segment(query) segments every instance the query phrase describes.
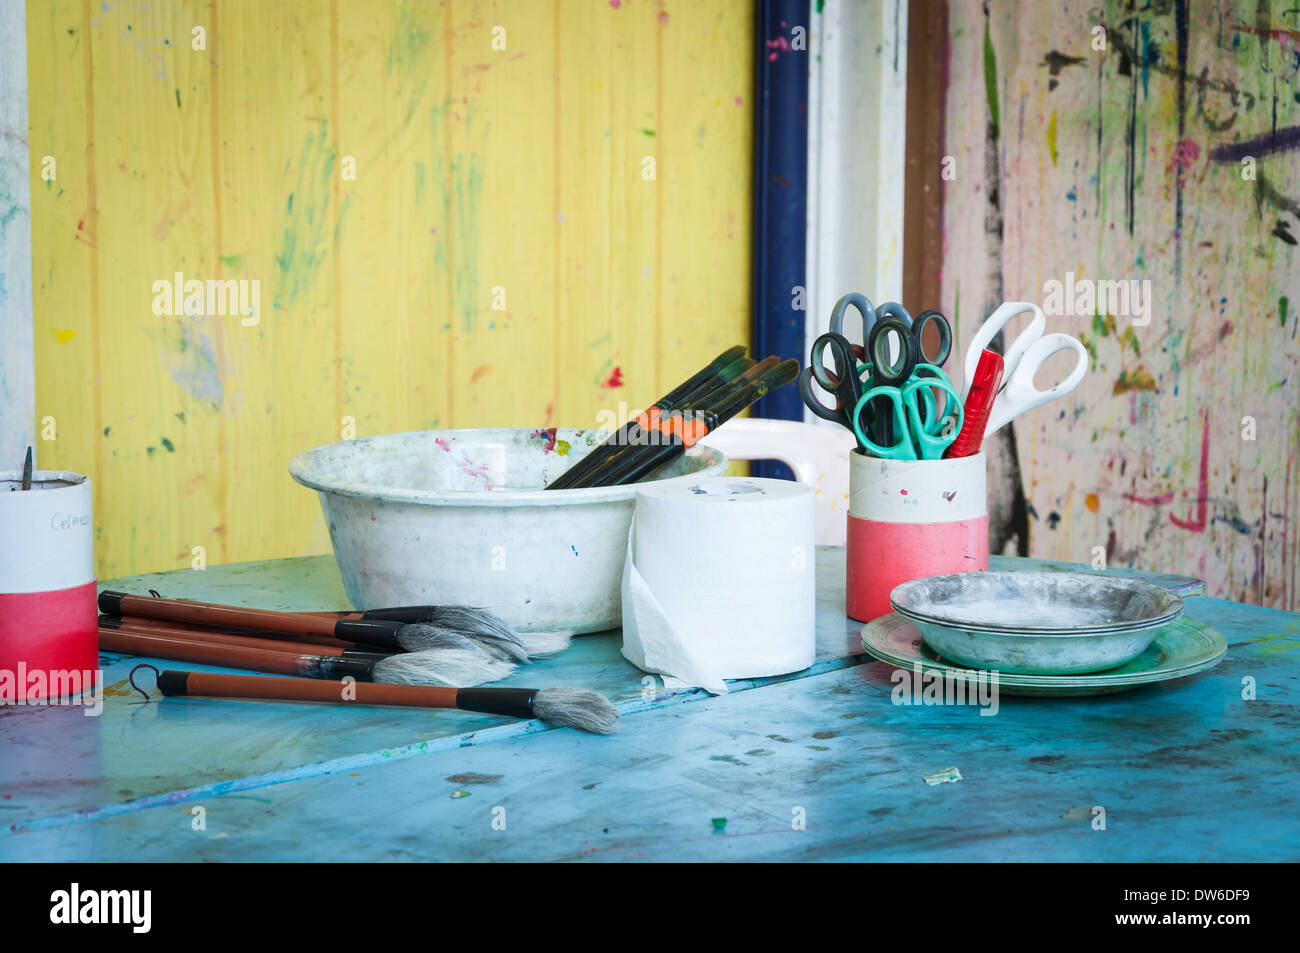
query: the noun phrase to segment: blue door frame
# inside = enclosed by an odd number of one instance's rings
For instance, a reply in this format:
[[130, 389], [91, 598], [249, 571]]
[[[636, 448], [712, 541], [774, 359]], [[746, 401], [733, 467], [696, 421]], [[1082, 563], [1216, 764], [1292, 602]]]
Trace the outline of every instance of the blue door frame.
[[[758, 0], [755, 36], [754, 219], [753, 272], [753, 351], [756, 358], [772, 354], [805, 361], [805, 312], [794, 308], [806, 286], [806, 247], [808, 155], [807, 151], [809, 66], [806, 42], [811, 30], [809, 0]], [[760, 417], [803, 420], [803, 406], [796, 388], [790, 385], [756, 403], [755, 414]], [[756, 476], [793, 478], [787, 466], [771, 461], [761, 461], [752, 467]], [[803, 29], [804, 50], [791, 49], [792, 34], [797, 26]]]

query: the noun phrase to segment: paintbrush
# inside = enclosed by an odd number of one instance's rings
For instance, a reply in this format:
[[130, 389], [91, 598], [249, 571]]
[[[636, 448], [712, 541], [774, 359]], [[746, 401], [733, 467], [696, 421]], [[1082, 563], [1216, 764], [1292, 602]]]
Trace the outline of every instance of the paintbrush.
[[561, 652], [571, 644], [573, 633], [569, 631], [541, 632], [518, 632], [498, 617], [483, 610], [461, 606], [421, 605], [383, 608], [361, 611], [311, 612], [302, 614], [325, 618], [334, 618], [429, 624], [465, 633], [482, 648], [499, 656], [513, 658], [522, 661], [549, 656]]
[[359, 682], [378, 682], [407, 685], [460, 687], [498, 680], [510, 674], [515, 667], [511, 662], [487, 656], [479, 650], [441, 649], [374, 656], [367, 653], [345, 653], [341, 655], [304, 654], [299, 652], [247, 647], [202, 640], [198, 637], [185, 640], [170, 636], [100, 627], [99, 632], [100, 649], [148, 657], [254, 670], [317, 679], [338, 679], [349, 676]]
[[295, 644], [299, 646], [326, 647], [381, 654], [390, 654], [399, 650], [348, 640], [343, 640], [325, 636], [308, 636], [279, 632], [273, 633], [255, 629], [238, 627], [197, 626], [181, 622], [170, 622], [130, 615], [118, 616], [99, 614], [99, 625], [120, 628], [123, 624], [148, 628], [166, 627], [181, 632], [219, 633], [263, 640], [274, 639]]
[[27, 449], [22, 474], [21, 490], [28, 491], [31, 489], [33, 472], [33, 449], [30, 445]]
[[668, 414], [656, 414], [647, 421], [645, 430], [636, 431], [629, 445], [610, 455], [580, 481], [579, 486], [590, 487], [610, 484], [603, 482], [607, 476], [649, 447], [665, 445], [667, 431], [663, 425], [676, 426], [672, 422], [688, 412], [710, 404], [719, 403], [738, 393], [742, 392], [765, 373], [779, 365], [780, 359], [773, 355], [753, 364], [734, 380], [722, 382], [708, 389], [702, 389], [690, 398], [683, 401], [679, 409]]
[[644, 452], [630, 456], [615, 469], [607, 473], [597, 485], [604, 486], [622, 485], [633, 483], [672, 460], [715, 429], [765, 395], [795, 380], [800, 370], [798, 361], [792, 359], [782, 362], [740, 391], [733, 392], [725, 399], [709, 406], [696, 409], [689, 420], [678, 418], [664, 422], [661, 426], [669, 443], [644, 448]]
[[382, 658], [395, 654], [392, 650], [381, 650], [376, 647], [365, 647], [358, 643], [319, 637], [320, 641], [309, 641], [308, 637], [289, 635], [279, 638], [267, 633], [227, 630], [223, 631], [146, 619], [100, 615], [98, 621], [98, 629], [171, 638], [183, 641], [197, 641], [215, 644], [226, 644], [251, 648], [340, 657]]
[[738, 345], [723, 352], [708, 365], [697, 372], [654, 403], [636, 418], [627, 422], [617, 431], [549, 484], [545, 489], [558, 489], [571, 488], [581, 485], [581, 478], [612, 453], [626, 446], [635, 426], [644, 426], [651, 413], [670, 411], [680, 406], [687, 397], [694, 394], [702, 387], [714, 382], [728, 366], [746, 354], [746, 346]]
[[538, 689], [516, 688], [453, 688], [332, 682], [314, 682], [298, 679], [164, 670], [157, 675], [157, 687], [164, 696], [201, 696], [261, 700], [316, 701], [335, 703], [454, 709], [553, 722], [593, 733], [608, 734], [615, 730], [621, 712], [601, 694], [583, 688], [557, 687]]
[[[398, 651], [419, 651], [429, 649], [479, 647], [497, 657], [525, 660], [535, 652], [539, 655], [558, 650], [568, 644], [569, 633], [539, 633], [526, 644], [521, 637], [493, 615], [470, 607], [413, 607], [421, 611], [430, 610], [428, 621], [408, 622], [379, 618], [343, 618], [333, 615], [318, 615], [236, 607], [201, 602], [138, 596], [106, 590], [99, 595], [98, 605], [102, 613], [114, 616], [130, 616], [233, 629], [293, 634], [311, 637], [323, 636]], [[377, 610], [401, 613], [407, 610]]]

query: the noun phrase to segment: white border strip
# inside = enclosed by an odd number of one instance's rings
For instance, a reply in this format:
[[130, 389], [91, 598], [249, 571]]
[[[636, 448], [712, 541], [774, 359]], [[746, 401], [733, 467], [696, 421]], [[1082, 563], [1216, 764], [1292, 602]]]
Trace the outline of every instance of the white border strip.
[[35, 444], [35, 391], [32, 278], [31, 215], [28, 140], [26, 32], [24, 0], [0, 0], [0, 470], [21, 467], [27, 446]]

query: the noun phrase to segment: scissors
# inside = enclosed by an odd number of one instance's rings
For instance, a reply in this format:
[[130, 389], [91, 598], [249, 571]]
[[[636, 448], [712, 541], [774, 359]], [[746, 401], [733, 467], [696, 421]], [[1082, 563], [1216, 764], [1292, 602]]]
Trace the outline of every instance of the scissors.
[[[856, 358], [856, 348], [849, 339], [834, 330], [819, 336], [814, 342], [811, 352], [809, 365], [802, 370], [798, 379], [798, 389], [805, 404], [814, 414], [826, 420], [840, 424], [851, 431], [855, 431], [854, 415], [864, 388]], [[835, 398], [835, 406], [829, 407], [816, 396], [811, 386], [813, 380]], [[829, 352], [833, 369], [828, 370], [825, 364], [825, 356]], [[871, 411], [865, 408], [867, 422], [871, 422]]]
[[[951, 352], [952, 338], [951, 326], [939, 311], [928, 310], [923, 312], [913, 321], [910, 317], [886, 316], [877, 320], [867, 336], [867, 352], [873, 369], [872, 377], [879, 384], [901, 386], [909, 380], [918, 366], [930, 366], [937, 370], [947, 359]], [[932, 325], [939, 330], [939, 344], [932, 355], [925, 350], [924, 337], [925, 328]], [[898, 341], [896, 358], [890, 359], [892, 341]], [[906, 316], [901, 306], [896, 307]]]
[[[1062, 333], [1045, 334], [1046, 320], [1042, 310], [1030, 302], [1005, 302], [990, 315], [973, 338], [965, 356], [963, 403], [969, 391], [980, 356], [993, 339], [1013, 317], [1028, 311], [1033, 311], [1033, 319], [1005, 351], [1003, 383], [994, 401], [984, 434], [986, 438], [1018, 416], [1043, 404], [1069, 393], [1076, 388], [1088, 370], [1088, 353], [1077, 339]], [[1056, 352], [1069, 349], [1079, 357], [1076, 366], [1063, 381], [1045, 390], [1039, 390], [1034, 384], [1034, 378], [1045, 362]]]
[[[891, 312], [877, 320], [867, 336], [867, 351], [870, 361], [872, 386], [888, 386], [901, 389], [919, 371], [923, 376], [948, 378], [938, 369], [950, 356], [952, 341], [951, 326], [940, 312], [932, 310], [923, 311], [914, 322], [902, 306], [891, 303], [882, 307], [879, 313]], [[892, 423], [897, 422], [897, 415], [876, 412], [875, 441], [893, 445]], [[921, 389], [921, 394], [924, 421], [936, 421], [934, 395], [930, 389]], [[939, 344], [932, 353], [925, 351], [925, 329], [932, 325], [939, 331]]]
[[[901, 386], [882, 384], [864, 391], [853, 414], [855, 432], [862, 446], [877, 457], [899, 460], [936, 460], [941, 458], [961, 430], [964, 412], [955, 389], [947, 377], [937, 366], [920, 363], [915, 366], [916, 373]], [[890, 442], [883, 446], [870, 439], [861, 426], [863, 407], [877, 398], [887, 399], [892, 405], [892, 424]], [[936, 412], [934, 391], [941, 391], [946, 395], [945, 412], [941, 417]], [[929, 410], [923, 418], [923, 409]]]
[[830, 331], [848, 339], [843, 330], [844, 317], [850, 305], [856, 309], [862, 317], [863, 333], [863, 345], [852, 344], [853, 351], [859, 360], [866, 360], [866, 339], [878, 318], [878, 313], [870, 301], [864, 295], [855, 292], [846, 294], [837, 301], [832, 311], [829, 324]]

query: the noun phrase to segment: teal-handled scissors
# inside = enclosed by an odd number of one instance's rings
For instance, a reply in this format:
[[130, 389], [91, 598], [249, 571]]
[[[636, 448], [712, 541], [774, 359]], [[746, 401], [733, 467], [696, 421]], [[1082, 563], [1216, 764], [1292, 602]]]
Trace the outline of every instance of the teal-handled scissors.
[[[918, 373], [901, 386], [880, 385], [863, 392], [853, 416], [856, 436], [865, 449], [878, 457], [897, 460], [938, 460], [956, 438], [964, 421], [964, 412], [956, 390], [942, 370], [930, 364], [920, 363], [914, 368]], [[875, 443], [860, 427], [863, 406], [877, 397], [891, 402], [894, 443], [885, 446]], [[945, 413], [941, 416], [936, 413], [935, 389], [946, 394]]]

